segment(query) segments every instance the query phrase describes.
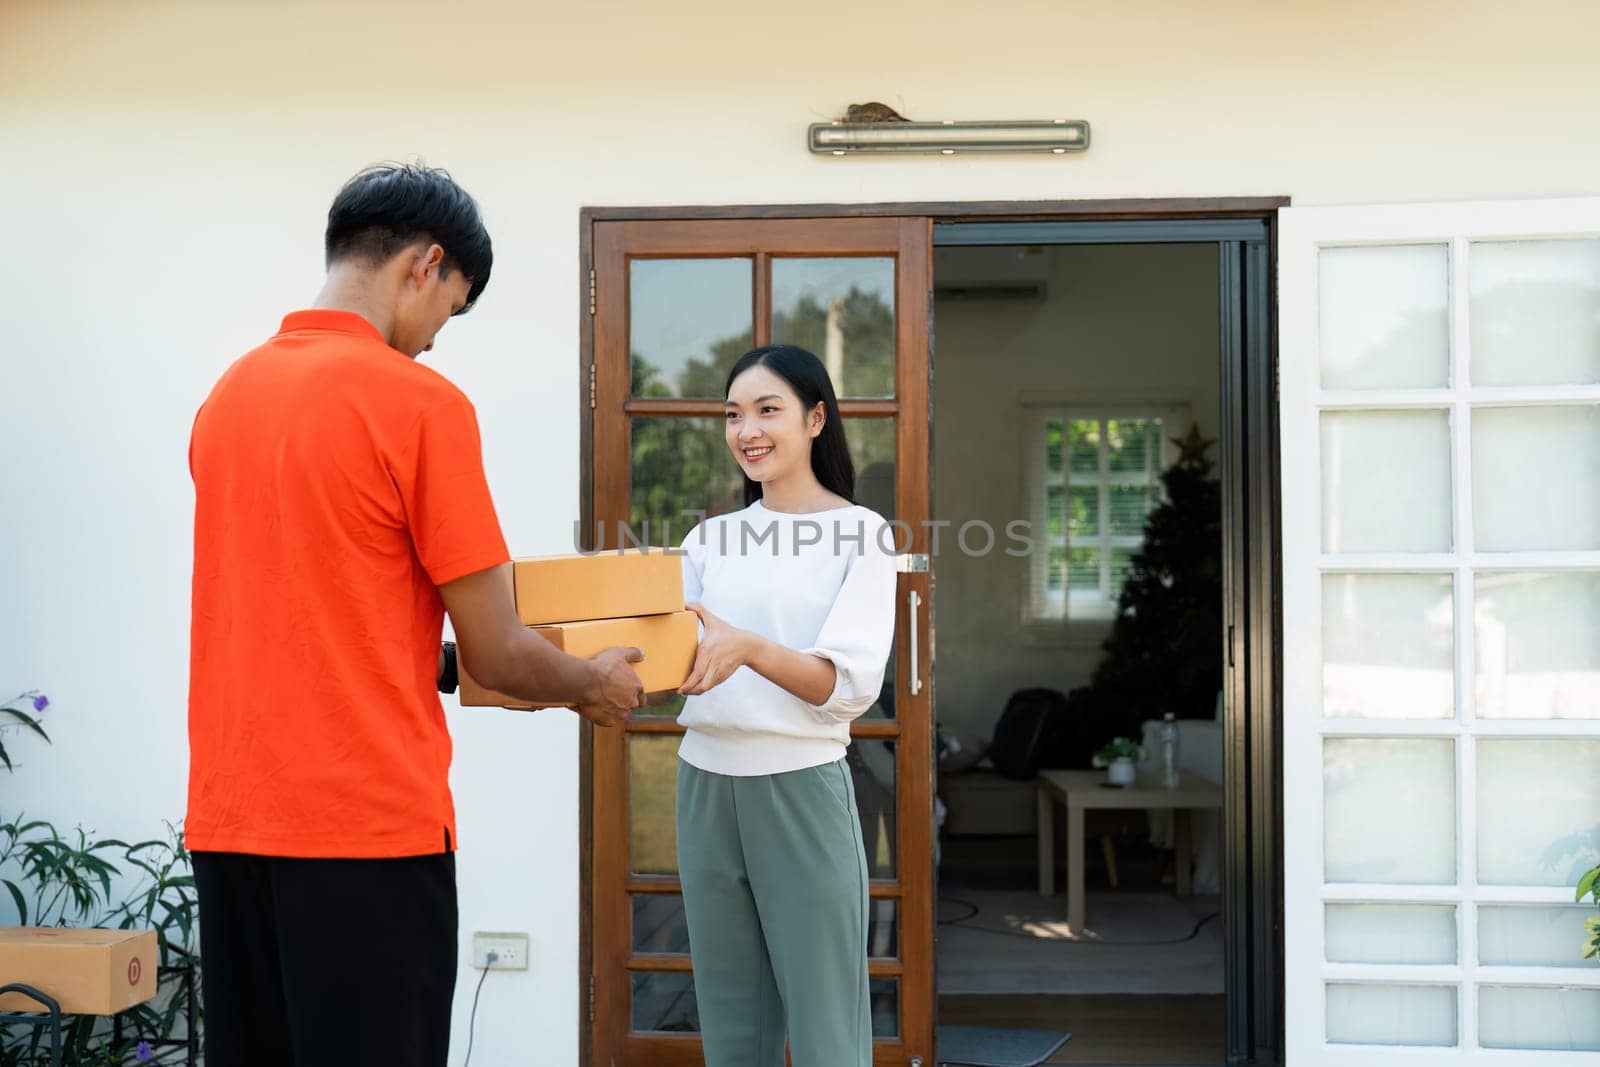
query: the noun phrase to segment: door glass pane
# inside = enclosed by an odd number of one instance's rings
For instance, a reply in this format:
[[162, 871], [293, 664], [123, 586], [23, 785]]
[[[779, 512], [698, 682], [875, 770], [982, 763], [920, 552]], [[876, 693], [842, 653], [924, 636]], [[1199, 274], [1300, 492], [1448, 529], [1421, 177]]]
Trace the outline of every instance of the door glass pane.
[[868, 981], [871, 1008], [872, 1032], [874, 1038], [893, 1038], [899, 1035], [898, 1017], [899, 999], [899, 980], [895, 978], [873, 978]]
[[1409, 552], [1448, 551], [1451, 545], [1450, 427], [1445, 411], [1326, 413], [1321, 418], [1323, 527], [1322, 544], [1326, 552]]
[[846, 418], [844, 422], [846, 439], [856, 474], [856, 498], [858, 503], [876, 512], [888, 521], [895, 518], [896, 445], [894, 420], [889, 418]]
[[633, 717], [641, 717], [675, 718], [681, 713], [686, 697], [675, 693], [665, 694], [662, 704], [654, 705], [648, 705], [634, 710]]
[[1485, 718], [1600, 718], [1600, 571], [1480, 573], [1475, 579], [1477, 714]]
[[1600, 740], [1481, 739], [1477, 747], [1478, 781], [1478, 879], [1485, 885], [1574, 886], [1582, 872], [1600, 862]]
[[696, 513], [721, 514], [743, 509], [743, 477], [725, 442], [723, 419], [712, 417], [657, 417], [632, 419], [630, 522], [631, 535], [647, 545], [677, 547], [698, 521]]
[[1600, 383], [1600, 239], [1474, 243], [1470, 251], [1470, 305], [1471, 378], [1474, 385], [1516, 386]]
[[675, 830], [675, 797], [679, 742], [679, 735], [633, 734], [628, 739], [631, 870], [637, 874], [677, 874]]
[[1319, 256], [1321, 382], [1326, 389], [1358, 389], [1445, 386], [1449, 381], [1448, 246], [1442, 244], [1323, 248]]
[[1472, 416], [1472, 474], [1475, 547], [1485, 551], [1545, 550], [1583, 550], [1600, 548], [1600, 458], [1600, 405], [1474, 409]]
[[682, 899], [680, 894], [646, 893], [632, 895], [632, 949], [637, 952], [662, 953], [689, 953], [688, 934]]
[[750, 258], [698, 259], [633, 259], [629, 265], [629, 317], [632, 394], [639, 397], [723, 397], [727, 373], [738, 358], [753, 346], [753, 262]]
[[1449, 575], [1393, 574], [1329, 574], [1322, 579], [1323, 714], [1332, 717], [1399, 718], [1450, 718], [1454, 713], [1453, 581]]
[[1584, 920], [1595, 913], [1590, 906], [1500, 906], [1482, 905], [1478, 908], [1479, 928], [1479, 962], [1485, 965], [1566, 967], [1593, 970], [1596, 961], [1581, 957], [1581, 948], [1589, 939]]
[[1600, 989], [1502, 987], [1486, 986], [1481, 988], [1479, 1003], [1480, 1043], [1484, 1048], [1537, 1050], [1600, 1051]]
[[1328, 904], [1325, 908], [1326, 959], [1336, 963], [1410, 964], [1455, 964], [1458, 959], [1456, 913], [1455, 906], [1368, 904]]
[[[859, 504], [872, 510], [891, 522], [895, 520], [896, 468], [895, 421], [890, 418], [856, 418], [844, 419], [847, 442], [856, 473], [856, 499]], [[879, 700], [864, 714], [862, 718], [879, 719], [893, 718], [896, 677], [895, 658], [892, 651], [887, 664]], [[910, 547], [909, 530], [892, 530], [887, 537], [887, 550], [897, 552]]]
[[772, 342], [798, 345], [817, 355], [827, 368], [837, 394], [842, 397], [886, 397], [894, 395], [894, 258], [776, 258], [771, 261], [772, 297]]
[[1324, 742], [1324, 851], [1325, 881], [1414, 884], [1450, 884], [1456, 881], [1454, 742], [1448, 739], [1329, 739]]
[[631, 975], [632, 998], [631, 1013], [632, 1029], [637, 1032], [663, 1032], [696, 1033], [700, 1030], [692, 974], [687, 972], [636, 972]]
[[895, 793], [896, 771], [894, 751], [890, 743], [882, 740], [857, 738], [852, 741], [846, 757], [854, 789], [869, 877], [892, 880], [896, 874], [896, 810]]
[[1326, 986], [1327, 1040], [1331, 1043], [1453, 1047], [1457, 1045], [1457, 990], [1454, 986], [1330, 983]]
[[895, 958], [898, 954], [898, 901], [887, 898], [869, 900], [869, 911], [867, 945], [869, 958]]

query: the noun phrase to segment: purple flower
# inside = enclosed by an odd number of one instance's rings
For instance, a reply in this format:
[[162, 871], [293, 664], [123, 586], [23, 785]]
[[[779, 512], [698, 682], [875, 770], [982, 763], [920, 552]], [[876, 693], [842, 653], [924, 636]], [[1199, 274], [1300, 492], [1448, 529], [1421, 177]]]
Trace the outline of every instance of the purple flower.
[[152, 1047], [148, 1041], [141, 1041], [136, 1048], [135, 1053], [135, 1058], [138, 1063], [148, 1063], [153, 1057], [153, 1051]]
[[38, 694], [32, 698], [32, 704], [35, 712], [43, 712], [50, 704], [49, 698], [43, 694]]

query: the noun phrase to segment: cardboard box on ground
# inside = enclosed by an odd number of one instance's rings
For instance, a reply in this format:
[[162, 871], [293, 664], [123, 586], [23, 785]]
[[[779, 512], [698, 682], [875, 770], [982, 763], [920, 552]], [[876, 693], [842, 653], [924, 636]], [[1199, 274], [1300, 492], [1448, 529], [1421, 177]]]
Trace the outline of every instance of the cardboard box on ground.
[[[680, 556], [658, 549], [517, 559], [513, 563], [514, 596], [520, 621], [569, 654], [585, 659], [614, 646], [635, 646], [645, 653], [644, 661], [634, 665], [647, 693], [677, 689], [692, 669], [698, 642], [698, 617], [685, 609]], [[462, 665], [459, 674], [459, 699], [461, 706], [496, 706], [521, 709], [560, 706], [521, 701], [478, 684]]]
[[[152, 999], [157, 991], [158, 948], [155, 931], [24, 927], [0, 927], [0, 984], [24, 983], [56, 999], [65, 1014], [113, 1015]], [[43, 1006], [21, 993], [0, 994], [0, 1011], [21, 1012], [44, 1011]]]

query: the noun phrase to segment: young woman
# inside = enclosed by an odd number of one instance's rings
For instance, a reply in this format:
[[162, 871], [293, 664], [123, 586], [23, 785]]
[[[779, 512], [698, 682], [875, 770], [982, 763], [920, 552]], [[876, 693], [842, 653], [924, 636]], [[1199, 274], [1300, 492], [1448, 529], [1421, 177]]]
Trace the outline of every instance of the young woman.
[[871, 1053], [867, 963], [867, 872], [852, 781], [844, 760], [851, 721], [867, 710], [879, 695], [894, 631], [894, 539], [881, 516], [853, 503], [854, 473], [833, 388], [819, 359], [797, 346], [767, 346], [747, 353], [732, 368], [726, 390], [726, 440], [745, 476], [745, 510], [701, 522], [683, 543], [685, 589], [704, 626], [696, 663], [680, 692], [686, 694], [677, 788], [677, 846], [703, 1044], [708, 1067], [784, 1067], [786, 1037], [794, 1067], [870, 1067]]

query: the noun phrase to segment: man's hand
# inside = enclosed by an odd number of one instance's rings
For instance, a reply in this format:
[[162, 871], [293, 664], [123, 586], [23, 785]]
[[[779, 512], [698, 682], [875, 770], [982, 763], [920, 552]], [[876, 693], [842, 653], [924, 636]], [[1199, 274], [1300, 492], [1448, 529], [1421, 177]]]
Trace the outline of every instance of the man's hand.
[[438, 587], [454, 626], [461, 666], [482, 686], [533, 703], [574, 707], [586, 717], [602, 725], [616, 724], [643, 701], [643, 686], [630, 665], [644, 658], [638, 649], [613, 647], [588, 660], [570, 655], [520, 623], [514, 605], [510, 563], [460, 578]]
[[624, 722], [632, 710], [645, 704], [644, 688], [632, 665], [644, 660], [644, 653], [636, 647], [617, 647], [602, 651], [588, 661], [595, 672], [594, 680], [575, 710], [582, 716], [599, 726], [612, 726]]

